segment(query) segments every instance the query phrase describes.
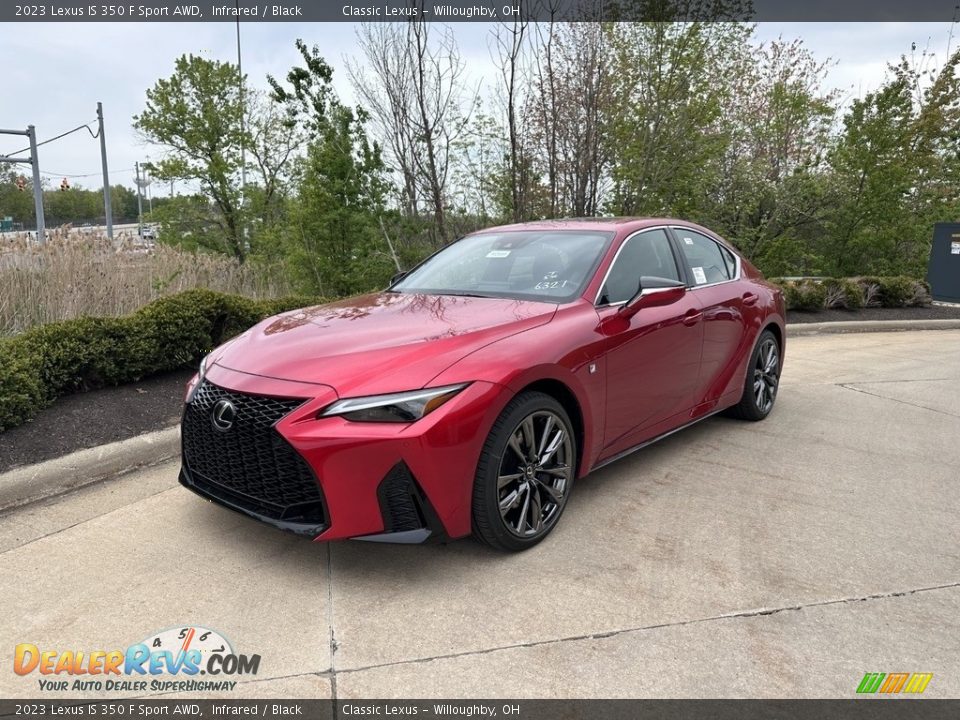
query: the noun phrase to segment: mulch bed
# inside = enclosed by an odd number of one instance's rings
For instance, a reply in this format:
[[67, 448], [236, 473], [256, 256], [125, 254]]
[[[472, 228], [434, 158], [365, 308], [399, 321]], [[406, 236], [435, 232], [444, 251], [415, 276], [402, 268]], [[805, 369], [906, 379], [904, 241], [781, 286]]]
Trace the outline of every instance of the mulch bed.
[[929, 307], [889, 308], [866, 308], [855, 311], [837, 310], [825, 310], [813, 312], [787, 311], [786, 323], [808, 323], [887, 320], [960, 319], [960, 306], [948, 306], [934, 305]]
[[186, 370], [151, 377], [136, 383], [66, 396], [42, 411], [29, 422], [0, 434], [0, 472], [64, 455], [82, 449], [129, 438], [143, 433], [168, 427], [177, 423], [181, 414], [185, 386], [194, 371]]
[[[184, 370], [149, 378], [137, 383], [67, 396], [42, 411], [30, 422], [0, 434], [0, 472], [64, 455], [74, 451], [124, 439], [143, 433], [168, 427], [177, 423], [181, 415], [184, 387], [194, 371]], [[960, 319], [960, 306], [934, 306], [925, 308], [884, 309], [872, 308], [855, 311], [830, 310], [818, 312], [787, 312], [787, 323], [807, 323], [863, 320]]]

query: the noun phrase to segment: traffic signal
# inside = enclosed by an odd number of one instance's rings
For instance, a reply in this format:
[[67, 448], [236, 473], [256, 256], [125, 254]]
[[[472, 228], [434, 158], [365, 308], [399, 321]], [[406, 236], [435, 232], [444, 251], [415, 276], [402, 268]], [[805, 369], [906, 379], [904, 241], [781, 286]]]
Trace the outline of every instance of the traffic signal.
[[17, 178], [15, 183], [17, 188], [20, 192], [24, 192], [26, 185], [26, 178], [22, 175]]
[[60, 189], [61, 191], [65, 191], [70, 189], [70, 185], [67, 179], [68, 178], [63, 178], [61, 183], [60, 185]]

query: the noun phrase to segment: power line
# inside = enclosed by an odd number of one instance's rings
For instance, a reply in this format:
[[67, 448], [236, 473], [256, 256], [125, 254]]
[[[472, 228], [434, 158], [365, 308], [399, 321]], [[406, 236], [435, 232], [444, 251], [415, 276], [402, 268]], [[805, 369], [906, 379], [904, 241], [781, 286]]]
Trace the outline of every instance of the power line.
[[[76, 174], [64, 173], [53, 171], [41, 171], [41, 174], [53, 177], [82, 178], [101, 176], [100, 172], [87, 173], [83, 174]], [[133, 169], [112, 171], [112, 174], [133, 173]]]
[[[76, 174], [77, 173], [66, 173], [54, 171], [45, 171], [41, 170], [40, 174], [45, 176], [54, 177], [64, 177], [73, 179], [98, 176], [102, 173], [97, 172]], [[114, 171], [114, 174], [127, 173], [131, 173], [135, 171], [132, 169], [122, 170]], [[15, 164], [30, 164], [25, 162], [12, 163]]]
[[[96, 121], [90, 121], [87, 123], [79, 126], [73, 129], [41, 142], [36, 143], [36, 147], [38, 147], [55, 141], [82, 129], [86, 129], [92, 138], [96, 139], [99, 135], [90, 130], [89, 125]], [[26, 147], [9, 154], [8, 155], [13, 156], [30, 149], [30, 145]]]

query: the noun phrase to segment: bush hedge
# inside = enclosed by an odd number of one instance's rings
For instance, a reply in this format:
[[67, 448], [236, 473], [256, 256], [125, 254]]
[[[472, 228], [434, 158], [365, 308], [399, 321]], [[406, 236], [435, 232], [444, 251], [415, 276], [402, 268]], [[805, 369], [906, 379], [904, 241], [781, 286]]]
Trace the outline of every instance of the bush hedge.
[[839, 309], [854, 310], [864, 307], [880, 307], [891, 308], [928, 306], [932, 302], [929, 285], [924, 281], [904, 276], [891, 276], [885, 277], [865, 276], [852, 278], [827, 278], [794, 280], [774, 279], [770, 281], [783, 288], [786, 310], [815, 312], [825, 309]]
[[192, 366], [213, 348], [267, 317], [284, 311], [325, 302], [321, 297], [292, 297], [262, 301], [200, 289], [194, 289], [154, 301], [128, 316], [116, 318], [86, 317], [39, 326], [14, 337], [0, 340], [0, 432], [23, 423], [64, 394], [135, 381], [153, 374]]

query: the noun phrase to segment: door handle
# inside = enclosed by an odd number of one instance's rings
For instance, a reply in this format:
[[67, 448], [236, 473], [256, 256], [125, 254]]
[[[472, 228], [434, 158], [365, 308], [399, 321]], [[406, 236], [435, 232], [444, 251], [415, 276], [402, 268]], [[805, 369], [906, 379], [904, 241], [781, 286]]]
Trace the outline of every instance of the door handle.
[[684, 325], [689, 326], [693, 326], [697, 324], [703, 316], [703, 313], [700, 311], [690, 309], [685, 314], [682, 321]]
[[757, 294], [752, 293], [747, 293], [743, 294], [742, 301], [744, 305], [751, 306], [755, 304], [759, 298]]

